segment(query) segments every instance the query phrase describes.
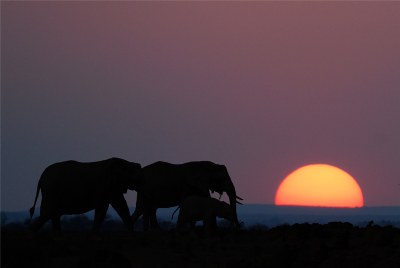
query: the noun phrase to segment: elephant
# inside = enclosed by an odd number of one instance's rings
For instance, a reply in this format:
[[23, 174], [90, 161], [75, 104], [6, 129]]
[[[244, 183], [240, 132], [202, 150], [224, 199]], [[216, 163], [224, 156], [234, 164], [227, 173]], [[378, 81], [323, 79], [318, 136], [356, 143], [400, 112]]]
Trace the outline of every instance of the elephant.
[[134, 225], [132, 221], [127, 203], [123, 195], [128, 189], [135, 190], [135, 174], [141, 169], [141, 165], [137, 163], [131, 162], [118, 158], [112, 158], [101, 161], [84, 163], [75, 161], [66, 161], [53, 164], [47, 167], [42, 174], [39, 180], [33, 207], [29, 210], [31, 219], [32, 219], [40, 190], [42, 193], [42, 197], [40, 209], [40, 216], [30, 224], [30, 230], [34, 232], [40, 229], [43, 224], [49, 220], [53, 221], [52, 222], [53, 229], [56, 233], [61, 231], [60, 220], [61, 215], [81, 214], [94, 209], [95, 211], [93, 229], [93, 233], [99, 233], [100, 227], [105, 217], [109, 204], [113, 207], [121, 218], [128, 229], [132, 231]]
[[202, 220], [206, 231], [209, 232], [215, 228], [216, 228], [216, 217], [223, 218], [232, 222], [234, 221], [234, 212], [229, 204], [211, 197], [195, 196], [191, 196], [182, 201], [182, 202], [179, 206], [174, 213], [179, 209], [180, 210], [177, 222], [177, 230], [180, 231], [189, 223], [193, 229], [196, 223], [196, 222]]
[[181, 164], [175, 164], [159, 161], [144, 167], [138, 172], [137, 177], [138, 182], [137, 187], [137, 198], [135, 210], [132, 217], [134, 224], [140, 216], [143, 215], [144, 230], [148, 230], [150, 224], [152, 228], [159, 228], [157, 221], [156, 214], [157, 209], [177, 206], [186, 198], [193, 195], [210, 197], [210, 191], [219, 193], [221, 196], [223, 192], [227, 193], [233, 213], [233, 222], [238, 228], [240, 225], [237, 216], [236, 207], [236, 203], [241, 203], [236, 199], [243, 200], [236, 195], [236, 191], [233, 183], [225, 166], [208, 161], [201, 161], [189, 162]]

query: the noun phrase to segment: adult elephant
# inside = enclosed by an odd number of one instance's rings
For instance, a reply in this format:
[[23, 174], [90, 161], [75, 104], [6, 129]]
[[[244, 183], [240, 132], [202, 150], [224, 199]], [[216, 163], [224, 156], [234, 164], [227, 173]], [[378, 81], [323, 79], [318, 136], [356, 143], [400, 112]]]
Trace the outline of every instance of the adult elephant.
[[104, 219], [109, 205], [113, 207], [121, 218], [128, 229], [133, 231], [133, 224], [127, 204], [123, 195], [129, 189], [133, 190], [135, 187], [135, 175], [141, 168], [142, 165], [117, 158], [111, 158], [103, 161], [83, 163], [75, 161], [68, 161], [56, 163], [47, 167], [42, 174], [38, 183], [34, 204], [30, 211], [31, 218], [33, 217], [34, 211], [40, 189], [42, 193], [42, 199], [40, 209], [40, 215], [30, 226], [31, 231], [37, 231], [47, 221], [51, 219], [54, 231], [61, 231], [60, 220], [61, 215], [81, 214], [94, 209], [95, 211], [93, 230], [97, 234]]
[[158, 228], [156, 216], [156, 209], [177, 206], [186, 198], [193, 195], [210, 197], [210, 191], [219, 193], [221, 196], [223, 192], [227, 193], [233, 213], [233, 221], [236, 226], [239, 227], [236, 208], [237, 198], [241, 200], [241, 198], [237, 197], [234, 185], [225, 166], [216, 164], [208, 161], [201, 161], [197, 162], [190, 162], [182, 164], [173, 164], [165, 162], [157, 162], [142, 168], [138, 174], [137, 195], [137, 199], [135, 211], [132, 215], [133, 223], [143, 214], [144, 230], [148, 229], [150, 223], [152, 228]]

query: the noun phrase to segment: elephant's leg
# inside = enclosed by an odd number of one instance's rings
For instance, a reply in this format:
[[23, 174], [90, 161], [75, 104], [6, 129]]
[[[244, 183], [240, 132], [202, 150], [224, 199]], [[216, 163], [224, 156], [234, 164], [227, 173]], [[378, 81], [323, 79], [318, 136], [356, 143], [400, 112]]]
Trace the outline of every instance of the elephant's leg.
[[204, 227], [206, 234], [210, 235], [215, 230], [217, 225], [216, 222], [216, 217], [213, 215], [205, 215], [204, 223]]
[[143, 213], [143, 229], [144, 231], [148, 231], [149, 227], [149, 220], [150, 222], [149, 212], [148, 210], [144, 210]]
[[133, 231], [134, 229], [134, 225], [132, 219], [129, 214], [129, 209], [125, 199], [123, 195], [121, 194], [117, 196], [112, 200], [111, 205], [116, 211], [123, 221], [128, 230]]
[[131, 217], [133, 224], [135, 224], [137, 220], [138, 220], [141, 215], [142, 217], [143, 211], [143, 210], [136, 208], [135, 207], [135, 211], [132, 213]]
[[31, 223], [29, 227], [29, 232], [34, 233], [38, 231], [50, 218], [51, 217], [45, 216], [40, 215], [40, 216]]
[[131, 217], [134, 225], [138, 219], [143, 213], [143, 199], [139, 192], [137, 195], [137, 198], [136, 205], [134, 213], [132, 213]]
[[32, 221], [29, 228], [31, 232], [36, 232], [49, 220], [50, 220], [55, 213], [54, 204], [53, 206], [54, 200], [50, 198], [42, 192], [42, 201], [41, 201], [39, 217]]
[[42, 197], [42, 200], [40, 208], [40, 214], [38, 218], [36, 219], [31, 223], [29, 228], [30, 232], [37, 232], [47, 221], [51, 219], [54, 214], [54, 211], [51, 200], [46, 195]]
[[103, 221], [104, 221], [109, 204], [107, 202], [106, 204], [102, 204], [97, 207], [96, 207], [95, 211], [94, 222], [92, 231], [93, 233], [97, 234], [100, 232], [100, 228]]
[[150, 211], [149, 215], [150, 225], [152, 229], [160, 229], [160, 227], [158, 223], [156, 214], [157, 208], [152, 208]]
[[211, 216], [210, 225], [211, 228], [217, 228], [216, 216], [212, 215], [214, 216]]
[[143, 229], [144, 231], [148, 231], [150, 226], [151, 229], [158, 229], [160, 228], [156, 217], [156, 212], [157, 208], [151, 207], [146, 207], [143, 212]]
[[180, 215], [179, 213], [176, 226], [177, 231], [180, 233], [181, 233], [185, 226], [185, 221], [183, 215], [182, 216], [180, 211]]
[[196, 220], [191, 220], [190, 223], [190, 227], [193, 229], [195, 229], [196, 224]]

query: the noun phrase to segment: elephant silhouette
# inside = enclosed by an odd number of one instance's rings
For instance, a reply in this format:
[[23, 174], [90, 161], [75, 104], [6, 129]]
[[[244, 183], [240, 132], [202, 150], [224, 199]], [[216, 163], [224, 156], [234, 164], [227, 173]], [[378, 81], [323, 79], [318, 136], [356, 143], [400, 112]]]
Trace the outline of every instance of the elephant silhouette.
[[174, 213], [179, 209], [180, 209], [177, 222], [177, 229], [179, 233], [189, 224], [193, 229], [197, 221], [203, 221], [204, 226], [207, 233], [209, 233], [217, 227], [216, 221], [216, 217], [223, 218], [232, 222], [234, 222], [234, 212], [229, 204], [211, 197], [195, 196], [191, 196], [182, 201], [182, 202], [179, 206]]
[[236, 191], [233, 183], [225, 166], [216, 164], [208, 161], [190, 162], [179, 164], [173, 164], [160, 161], [144, 167], [138, 172], [137, 196], [136, 207], [132, 217], [134, 223], [143, 214], [144, 231], [148, 229], [150, 224], [152, 228], [159, 228], [156, 216], [156, 209], [177, 206], [186, 198], [193, 195], [210, 197], [210, 191], [219, 193], [220, 195], [224, 192], [227, 193], [233, 213], [233, 222], [238, 228], [240, 225], [237, 216], [236, 207], [236, 203], [241, 203], [236, 199], [243, 200], [236, 195]]
[[53, 230], [57, 232], [61, 231], [60, 220], [61, 215], [81, 214], [94, 209], [95, 211], [93, 230], [94, 233], [98, 233], [107, 211], [109, 204], [113, 207], [121, 218], [128, 229], [133, 231], [133, 224], [127, 203], [123, 195], [128, 189], [135, 190], [135, 174], [141, 169], [141, 165], [137, 163], [131, 162], [118, 158], [112, 158], [101, 161], [84, 163], [75, 161], [66, 161], [53, 164], [47, 167], [42, 174], [38, 183], [34, 204], [30, 211], [31, 220], [32, 219], [40, 190], [42, 194], [42, 199], [40, 207], [40, 216], [31, 223], [30, 230], [34, 232], [41, 228], [42, 225], [49, 220], [52, 220]]

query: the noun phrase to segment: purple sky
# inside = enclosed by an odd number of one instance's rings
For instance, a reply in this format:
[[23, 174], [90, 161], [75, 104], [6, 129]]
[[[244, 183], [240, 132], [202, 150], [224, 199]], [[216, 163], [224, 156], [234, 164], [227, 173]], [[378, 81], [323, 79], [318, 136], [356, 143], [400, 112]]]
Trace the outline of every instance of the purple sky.
[[[277, 187], [286, 175], [300, 166], [313, 163], [324, 163], [338, 166], [354, 176], [362, 188], [366, 206], [400, 205], [400, 2], [317, 2], [259, 2], [255, 3], [233, 2], [202, 3], [162, 2], [1, 2], [1, 184], [1, 210], [26, 210], [32, 205], [39, 176], [47, 165], [63, 160], [94, 161], [116, 156], [145, 165], [161, 160], [176, 163], [198, 160], [208, 160], [226, 165], [241, 197], [248, 203], [273, 203]], [[129, 205], [134, 205], [135, 193], [127, 195]]]

